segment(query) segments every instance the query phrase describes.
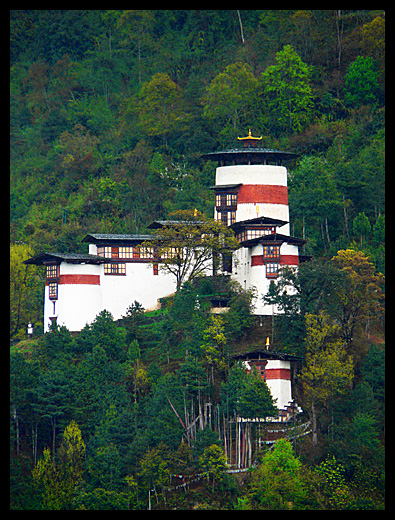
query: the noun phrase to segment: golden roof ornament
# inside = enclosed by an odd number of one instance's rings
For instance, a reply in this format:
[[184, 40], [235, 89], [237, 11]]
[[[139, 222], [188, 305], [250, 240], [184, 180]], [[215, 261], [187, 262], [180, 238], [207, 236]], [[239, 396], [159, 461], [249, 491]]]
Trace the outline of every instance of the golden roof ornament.
[[243, 141], [244, 141], [244, 146], [247, 147], [255, 146], [258, 143], [256, 142], [262, 140], [262, 136], [258, 137], [253, 137], [251, 133], [251, 129], [249, 129], [249, 131], [248, 136], [244, 137], [237, 137], [238, 140]]
[[242, 141], [247, 140], [262, 140], [262, 136], [258, 137], [253, 137], [251, 133], [251, 129], [249, 129], [249, 133], [247, 137], [237, 137], [237, 139]]

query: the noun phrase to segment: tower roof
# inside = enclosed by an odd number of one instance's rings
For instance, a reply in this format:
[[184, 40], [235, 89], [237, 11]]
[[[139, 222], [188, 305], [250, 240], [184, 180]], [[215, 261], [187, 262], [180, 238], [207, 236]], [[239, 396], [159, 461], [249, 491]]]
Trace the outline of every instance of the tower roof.
[[82, 242], [87, 243], [99, 245], [106, 245], [110, 244], [117, 245], [135, 245], [147, 240], [154, 238], [152, 235], [128, 234], [88, 234], [83, 238]]
[[231, 164], [231, 163], [240, 164], [264, 164], [267, 162], [276, 162], [289, 159], [293, 159], [299, 155], [291, 152], [258, 147], [253, 147], [247, 148], [236, 148], [203, 154], [202, 157], [209, 160], [215, 160]]
[[92, 264], [99, 264], [109, 261], [103, 257], [98, 256], [89, 254], [67, 253], [47, 252], [43, 252], [32, 257], [22, 262], [26, 264], [40, 265], [44, 265], [48, 263], [59, 263], [63, 261], [68, 263], [81, 264], [79, 263]]
[[291, 159], [299, 156], [296, 153], [272, 149], [262, 147], [257, 145], [263, 140], [262, 136], [258, 137], [252, 136], [250, 128], [247, 137], [237, 137], [237, 139], [243, 143], [243, 147], [236, 147], [225, 150], [207, 153], [202, 155], [203, 158], [210, 160], [216, 160], [225, 165], [238, 164], [257, 164], [280, 163], [285, 159]]

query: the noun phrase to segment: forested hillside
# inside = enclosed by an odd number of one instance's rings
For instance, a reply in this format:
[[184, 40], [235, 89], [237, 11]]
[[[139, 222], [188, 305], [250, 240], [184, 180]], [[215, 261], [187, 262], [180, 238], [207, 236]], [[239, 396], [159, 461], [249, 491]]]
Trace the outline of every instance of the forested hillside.
[[[27, 322], [35, 324], [35, 339], [20, 342], [11, 356], [11, 508], [16, 509], [147, 509], [149, 494], [152, 508], [297, 509], [375, 509], [384, 507], [384, 273], [385, 14], [383, 10], [14, 10], [10, 11], [10, 262], [11, 274], [10, 331], [13, 344], [25, 338]], [[224, 472], [229, 448], [223, 444], [233, 416], [246, 413], [246, 403], [258, 395], [270, 410], [263, 388], [247, 380], [230, 358], [239, 346], [258, 346], [249, 294], [229, 286], [230, 313], [212, 317], [207, 304], [195, 309], [196, 295], [216, 292], [187, 284], [158, 316], [145, 315], [136, 301], [120, 324], [104, 313], [76, 336], [61, 328], [41, 336], [44, 280], [41, 270], [22, 261], [42, 251], [87, 252], [82, 240], [87, 233], [145, 233], [152, 220], [168, 218], [173, 211], [197, 209], [212, 218], [215, 163], [204, 161], [201, 154], [237, 145], [237, 136], [246, 136], [249, 130], [263, 138], [261, 146], [295, 152], [299, 157], [287, 164], [291, 234], [306, 239], [303, 254], [313, 257], [296, 275], [286, 271], [266, 298], [285, 309], [274, 325], [277, 347], [302, 357], [294, 387], [306, 420], [315, 421], [318, 431], [291, 444], [283, 441], [257, 455], [255, 467], [243, 482]], [[205, 476], [187, 489], [170, 492], [178, 474]], [[181, 422], [195, 422], [194, 436], [187, 438]], [[280, 289], [288, 284], [296, 288], [289, 299]]]

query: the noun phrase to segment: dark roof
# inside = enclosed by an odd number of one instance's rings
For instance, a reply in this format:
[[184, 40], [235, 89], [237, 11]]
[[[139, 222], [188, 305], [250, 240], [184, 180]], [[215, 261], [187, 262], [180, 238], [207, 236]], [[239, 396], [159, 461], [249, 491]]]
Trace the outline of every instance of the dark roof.
[[269, 235], [265, 235], [252, 239], [244, 241], [243, 244], [244, 247], [250, 247], [256, 245], [260, 243], [262, 244], [269, 243], [274, 241], [285, 242], [292, 245], [298, 245], [303, 246], [306, 242], [306, 240], [295, 237], [285, 235], [278, 233], [274, 233]]
[[230, 225], [230, 228], [236, 233], [243, 229], [247, 227], [252, 227], [262, 225], [273, 225], [282, 226], [288, 223], [288, 221], [284, 221], [279, 219], [275, 219], [270, 217], [260, 216], [262, 217], [257, 217], [252, 219], [241, 221], [236, 222]]
[[100, 264], [109, 261], [106, 258], [95, 255], [86, 254], [68, 253], [47, 252], [43, 252], [29, 259], [24, 261], [25, 264], [44, 265], [48, 263], [56, 262], [60, 262], [64, 261], [68, 263], [80, 264], [81, 263], [96, 264]]
[[119, 245], [128, 244], [137, 244], [149, 239], [155, 238], [151, 235], [129, 234], [87, 234], [81, 242], [88, 243], [92, 243], [101, 245], [110, 244], [115, 244]]
[[298, 361], [302, 359], [302, 357], [291, 354], [279, 352], [272, 352], [265, 349], [257, 349], [243, 353], [235, 354], [230, 357], [235, 361], [242, 360], [253, 360], [266, 359], [290, 361]]
[[237, 188], [243, 185], [241, 184], [243, 183], [237, 183], [239, 184], [235, 184], [217, 185], [211, 186], [207, 189], [213, 189], [217, 190], [222, 189], [230, 189]]
[[[174, 226], [183, 224], [190, 225], [195, 225], [204, 224], [204, 222], [202, 221], [197, 221], [189, 220], [185, 221], [179, 220], [160, 220], [152, 222], [149, 226], [146, 226], [150, 229], [156, 229], [161, 228], [166, 226], [170, 226], [174, 225]], [[154, 236], [150, 236], [151, 239]]]
[[252, 160], [254, 164], [258, 164], [262, 161], [267, 160], [273, 160], [292, 159], [299, 155], [291, 152], [263, 148], [253, 147], [248, 148], [237, 148], [203, 154], [202, 157], [209, 160], [227, 161], [228, 160], [239, 159]]

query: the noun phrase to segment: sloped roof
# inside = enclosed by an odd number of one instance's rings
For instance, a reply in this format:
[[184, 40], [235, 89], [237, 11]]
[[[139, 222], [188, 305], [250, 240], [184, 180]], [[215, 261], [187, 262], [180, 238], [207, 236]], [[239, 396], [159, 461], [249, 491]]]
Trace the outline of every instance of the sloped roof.
[[53, 262], [59, 262], [64, 261], [68, 263], [76, 263], [100, 264], [108, 261], [108, 259], [96, 255], [86, 254], [68, 253], [46, 252], [38, 254], [23, 262], [24, 264], [43, 265]]
[[87, 243], [98, 244], [116, 244], [120, 245], [125, 244], [136, 244], [154, 238], [153, 235], [131, 234], [87, 234], [81, 242]]
[[243, 229], [250, 226], [265, 225], [275, 225], [281, 227], [289, 222], [287, 221], [264, 216], [260, 216], [252, 219], [242, 221], [238, 221], [230, 225], [230, 228], [236, 233]]
[[285, 353], [281, 352], [273, 352], [262, 348], [263, 349], [257, 349], [253, 350], [243, 353], [235, 354], [231, 356], [232, 360], [236, 361], [241, 360], [257, 360], [262, 359], [273, 360], [296, 361], [303, 359], [299, 356], [292, 354]]
[[291, 236], [285, 235], [278, 233], [274, 233], [269, 235], [264, 235], [259, 237], [244, 241], [242, 243], [244, 247], [251, 247], [256, 245], [260, 243], [262, 244], [269, 243], [274, 241], [285, 242], [292, 245], [296, 245], [301, 246], [305, 244], [306, 240]]
[[271, 158], [275, 160], [282, 159], [291, 159], [298, 156], [298, 154], [291, 152], [258, 147], [246, 147], [244, 148], [236, 148], [220, 151], [203, 154], [202, 157], [209, 160], [225, 160], [234, 158], [249, 157], [254, 158], [257, 162], [265, 159]]

